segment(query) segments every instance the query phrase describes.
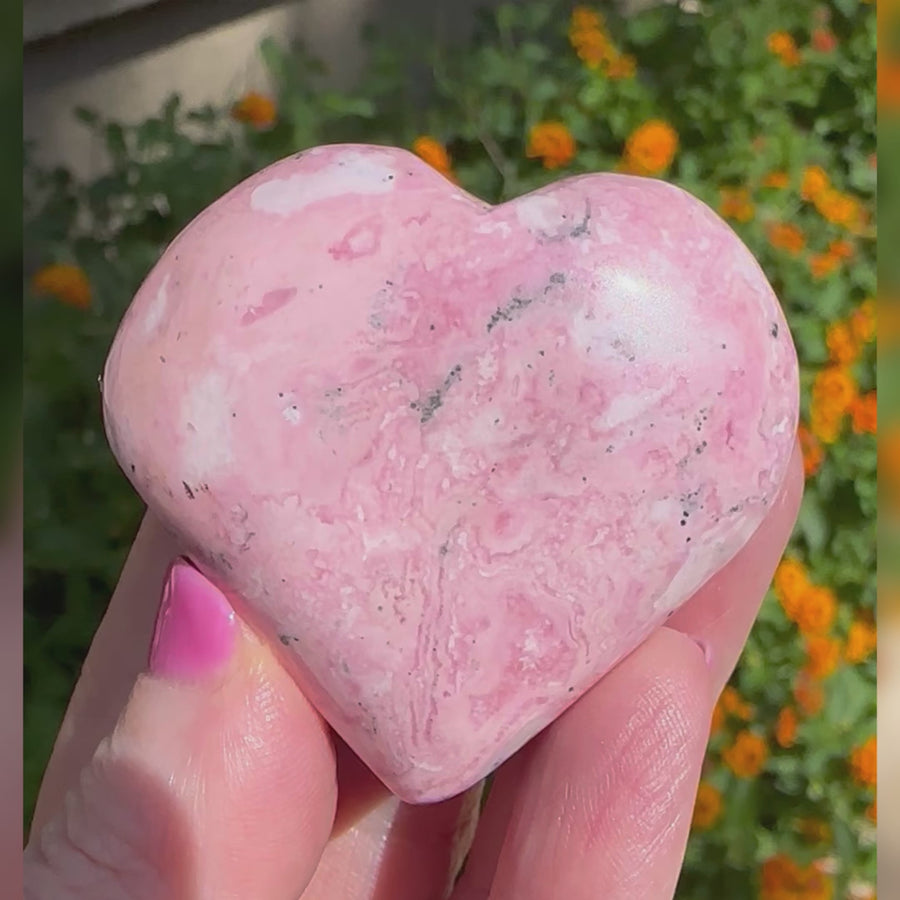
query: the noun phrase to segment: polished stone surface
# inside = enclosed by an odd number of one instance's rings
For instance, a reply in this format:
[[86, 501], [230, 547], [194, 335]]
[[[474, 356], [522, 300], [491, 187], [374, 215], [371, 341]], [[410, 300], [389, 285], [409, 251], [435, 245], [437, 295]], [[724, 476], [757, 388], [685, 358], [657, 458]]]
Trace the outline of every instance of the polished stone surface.
[[308, 151], [253, 176], [198, 217], [170, 246], [126, 314], [104, 372], [104, 404], [111, 447], [140, 494], [187, 542], [194, 560], [274, 642], [324, 716], [389, 787], [411, 802], [433, 801], [461, 791], [499, 764], [581, 695], [735, 554], [759, 524], [786, 471], [799, 410], [795, 351], [776, 298], [755, 260], [727, 225], [699, 201], [662, 181], [610, 174], [575, 177], [495, 208], [468, 195], [404, 150], [335, 145]]

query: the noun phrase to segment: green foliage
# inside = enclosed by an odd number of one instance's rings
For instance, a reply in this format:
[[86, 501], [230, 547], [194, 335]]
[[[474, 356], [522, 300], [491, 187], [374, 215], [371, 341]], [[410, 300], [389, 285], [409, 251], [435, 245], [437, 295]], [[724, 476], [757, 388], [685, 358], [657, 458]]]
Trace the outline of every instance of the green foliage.
[[[874, 11], [857, 0], [785, 4], [774, 0], [707, 0], [700, 15], [666, 3], [628, 17], [608, 14], [604, 31], [619, 53], [636, 57], [634, 77], [582, 63], [569, 41], [569, 5], [546, 1], [500, 7], [463, 46], [433, 46], [418, 57], [381, 38], [371, 42], [368, 71], [352, 93], [323, 89], [321, 66], [298, 47], [287, 53], [271, 41], [261, 48], [274, 85], [275, 119], [262, 128], [233, 122], [227, 109], [185, 110], [174, 96], [155, 117], [136, 124], [111, 123], [94, 111], [78, 111], [83, 124], [104, 140], [111, 166], [101, 177], [81, 181], [67, 171], [27, 167], [25, 227], [32, 267], [58, 262], [74, 262], [87, 274], [93, 293], [88, 311], [46, 297], [26, 296], [25, 422], [29, 453], [26, 462], [27, 798], [30, 805], [69, 691], [137, 525], [141, 508], [104, 443], [96, 381], [117, 323], [141, 281], [166, 245], [192, 217], [245, 176], [304, 147], [341, 140], [409, 146], [418, 135], [429, 134], [446, 146], [460, 185], [490, 202], [507, 200], [564, 175], [618, 168], [629, 135], [648, 119], [667, 122], [679, 139], [673, 162], [658, 173], [719, 208], [722, 188], [746, 189], [752, 215], [733, 226], [760, 261], [785, 307], [801, 360], [804, 416], [810, 416], [810, 386], [830, 358], [824, 335], [829, 324], [846, 318], [875, 291], [876, 271], [872, 229], [834, 224], [800, 194], [804, 169], [822, 166], [833, 185], [870, 214], [875, 194]], [[802, 640], [773, 597], [768, 597], [733, 683], [755, 708], [755, 724], [767, 733], [772, 752], [759, 778], [739, 780], [718, 759], [729, 732], [712, 740], [707, 777], [725, 794], [724, 810], [717, 826], [692, 838], [679, 896], [697, 899], [756, 897], [756, 869], [772, 852], [787, 852], [804, 864], [817, 854], [837, 857], [839, 891], [853, 878], [874, 881], [874, 849], [865, 844], [867, 795], [848, 779], [847, 758], [873, 727], [874, 664], [842, 665], [824, 684], [827, 699], [822, 715], [801, 722], [796, 747], [784, 752], [771, 742], [772, 722], [786, 704], [804, 656]], [[875, 444], [872, 434], [853, 434], [845, 421], [809, 486], [790, 552], [804, 562], [814, 582], [831, 587], [840, 601], [834, 635], [843, 638], [855, 616], [874, 607]], [[561, 122], [574, 140], [574, 155], [552, 171], [527, 154], [531, 128], [545, 121]], [[810, 262], [836, 240], [850, 240], [854, 256], [825, 277], [813, 277]], [[796, 834], [798, 815], [828, 820], [834, 838], [830, 846], [810, 848]], [[769, 228], [781, 222], [799, 227], [806, 246], [794, 253], [772, 245]], [[874, 388], [874, 350], [869, 344], [848, 370], [862, 392]], [[790, 32], [799, 48], [797, 65], [786, 65], [768, 46], [770, 31]], [[816, 27], [835, 36], [834, 49], [816, 49], [809, 43]], [[786, 187], [765, 186], [771, 172], [787, 173]]]

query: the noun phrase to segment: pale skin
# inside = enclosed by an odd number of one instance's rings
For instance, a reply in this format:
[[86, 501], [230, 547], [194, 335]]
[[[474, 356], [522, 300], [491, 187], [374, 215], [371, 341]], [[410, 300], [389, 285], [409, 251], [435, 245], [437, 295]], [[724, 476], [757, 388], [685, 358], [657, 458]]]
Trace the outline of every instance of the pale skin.
[[800, 455], [795, 451], [785, 482], [764, 523], [741, 553], [644, 644], [498, 771], [462, 876], [449, 896], [448, 877], [474, 803], [470, 794], [430, 806], [406, 806], [391, 796], [329, 730], [268, 647], [242, 624], [237, 649], [222, 677], [200, 684], [175, 684], [143, 674], [163, 579], [179, 548], [149, 513], [143, 522], [68, 709], [40, 793], [26, 857], [26, 897], [37, 900], [414, 900], [452, 896], [453, 900], [640, 900], [672, 897], [682, 862], [714, 701], [732, 672], [796, 518], [804, 483]]

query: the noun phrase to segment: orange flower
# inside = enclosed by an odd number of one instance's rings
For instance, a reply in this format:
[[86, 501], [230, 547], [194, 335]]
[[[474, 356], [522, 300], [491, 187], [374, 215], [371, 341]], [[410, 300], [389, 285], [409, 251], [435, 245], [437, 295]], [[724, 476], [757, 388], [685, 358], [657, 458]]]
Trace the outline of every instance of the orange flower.
[[628, 54], [616, 54], [609, 60], [606, 72], [607, 76], [611, 79], [627, 79], [633, 77], [636, 71], [636, 61], [634, 57]]
[[727, 685], [722, 691], [719, 698], [719, 703], [726, 714], [747, 721], [753, 716], [754, 708], [742, 698], [736, 688], [730, 685]]
[[788, 188], [790, 181], [788, 173], [783, 171], [772, 171], [764, 176], [761, 186], [770, 188], [781, 189]]
[[820, 468], [824, 458], [823, 450], [819, 442], [806, 425], [801, 423], [798, 427], [798, 437], [803, 458], [804, 471], [806, 478], [812, 477]]
[[91, 287], [85, 272], [75, 264], [57, 263], [42, 267], [34, 275], [31, 281], [31, 288], [34, 294], [41, 296], [52, 296], [65, 305], [84, 310], [90, 307], [92, 299]]
[[826, 343], [831, 361], [839, 365], [851, 365], [859, 358], [861, 347], [849, 323], [845, 322], [836, 322], [828, 326], [826, 333]]
[[865, 815], [873, 824], [877, 824], [877, 798], [870, 805], [867, 809]]
[[877, 631], [873, 625], [863, 620], [856, 620], [850, 626], [844, 651], [844, 659], [851, 664], [858, 664], [866, 660], [877, 648]]
[[821, 370], [817, 375], [812, 386], [811, 419], [811, 427], [814, 434], [825, 443], [833, 443], [839, 436], [844, 414], [848, 412], [857, 394], [857, 388], [852, 375], [846, 367], [833, 365]]
[[678, 135], [668, 123], [660, 120], [649, 120], [636, 128], [627, 139], [624, 154], [624, 161], [627, 168], [635, 174], [651, 175], [661, 173], [671, 164], [678, 147]]
[[755, 208], [750, 198], [749, 192], [744, 188], [721, 188], [720, 193], [720, 202], [719, 211], [723, 217], [741, 222], [749, 222], [754, 216]]
[[819, 280], [824, 278], [831, 274], [838, 268], [840, 261], [838, 257], [826, 252], [814, 254], [809, 257], [809, 265], [811, 273], [815, 279]]
[[787, 556], [779, 564], [776, 570], [773, 581], [773, 589], [787, 616], [793, 621], [799, 608], [800, 598], [811, 585], [806, 570], [798, 560]]
[[833, 885], [829, 877], [814, 864], [803, 868], [785, 854], [777, 854], [764, 862], [761, 869], [761, 883], [760, 900], [831, 900], [833, 893]]
[[801, 633], [808, 636], [822, 634], [830, 628], [836, 616], [837, 608], [837, 602], [833, 593], [828, 587], [817, 585], [811, 585], [801, 595], [794, 620]]
[[835, 34], [828, 29], [819, 27], [813, 30], [811, 37], [811, 44], [817, 52], [828, 53], [833, 52], [836, 48], [838, 43]]
[[827, 677], [835, 671], [841, 655], [841, 646], [838, 640], [829, 637], [818, 635], [812, 635], [806, 639], [806, 646], [807, 662], [803, 670], [811, 677], [821, 679]]
[[763, 739], [749, 730], [743, 730], [737, 734], [733, 744], [723, 750], [722, 759], [735, 775], [742, 778], [752, 778], [759, 774], [763, 767], [768, 756], [768, 750]]
[[854, 780], [863, 787], [874, 788], [877, 783], [877, 737], [871, 736], [862, 745], [854, 749], [851, 753], [849, 762], [851, 774]]
[[576, 6], [571, 13], [570, 26], [570, 30], [579, 31], [593, 29], [602, 29], [605, 23], [601, 15], [595, 10], [589, 7], [583, 6]]
[[416, 138], [412, 145], [413, 152], [429, 165], [445, 176], [450, 176], [452, 172], [452, 165], [450, 157], [444, 145], [435, 138], [427, 135], [423, 135]]
[[873, 298], [868, 298], [851, 314], [849, 322], [851, 329], [857, 340], [866, 343], [874, 339], [876, 331], [876, 306]]
[[784, 707], [780, 711], [777, 717], [775, 725], [775, 739], [779, 746], [785, 749], [790, 748], [795, 743], [798, 723], [796, 712], [790, 707]]
[[847, 260], [853, 257], [854, 247], [849, 241], [841, 239], [837, 239], [830, 242], [827, 249], [828, 253], [840, 260]]
[[827, 188], [814, 196], [813, 203], [820, 214], [829, 222], [848, 228], [852, 228], [860, 224], [862, 211], [858, 200], [850, 195], [831, 188]]
[[799, 674], [794, 684], [793, 695], [799, 709], [804, 715], [808, 717], [817, 715], [821, 710], [824, 704], [824, 691], [821, 685], [804, 673]]
[[796, 44], [793, 38], [788, 32], [782, 31], [778, 31], [769, 35], [767, 39], [767, 46], [770, 52], [780, 59], [783, 65], [790, 67], [798, 65], [800, 61], [800, 55]]
[[801, 230], [795, 225], [788, 223], [774, 223], [768, 227], [768, 239], [771, 245], [777, 249], [782, 249], [794, 255], [802, 251], [805, 245], [805, 238]]
[[564, 123], [547, 121], [538, 123], [531, 128], [527, 145], [526, 154], [528, 158], [540, 158], [544, 167], [548, 169], [554, 169], [562, 167], [571, 162], [575, 155], [576, 149], [575, 140]]
[[615, 57], [616, 51], [607, 35], [598, 28], [587, 28], [579, 30], [570, 30], [569, 41], [581, 61], [591, 69], [596, 69], [609, 62]]
[[808, 201], [812, 201], [830, 186], [830, 180], [827, 174], [823, 168], [819, 166], [809, 166], [804, 169], [802, 178], [800, 194], [802, 198]]
[[725, 712], [722, 708], [721, 704], [717, 702], [713, 708], [710, 724], [710, 735], [714, 734], [721, 730], [725, 722]]
[[722, 806], [722, 796], [720, 791], [713, 785], [705, 781], [701, 781], [698, 788], [692, 818], [692, 828], [699, 830], [708, 830], [713, 826], [721, 814]]
[[859, 397], [855, 398], [850, 407], [851, 424], [854, 434], [875, 434], [877, 429], [877, 394], [874, 390]]
[[238, 100], [231, 108], [231, 116], [234, 120], [248, 124], [257, 129], [261, 130], [271, 127], [277, 119], [277, 107], [271, 98], [260, 93], [251, 91]]

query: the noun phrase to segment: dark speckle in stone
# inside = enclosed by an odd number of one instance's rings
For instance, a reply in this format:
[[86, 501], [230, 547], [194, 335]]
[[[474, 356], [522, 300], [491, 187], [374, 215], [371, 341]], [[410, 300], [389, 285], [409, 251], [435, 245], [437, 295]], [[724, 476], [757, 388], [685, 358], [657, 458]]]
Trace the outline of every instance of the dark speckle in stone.
[[132, 463], [130, 466], [130, 469], [133, 474], [136, 470], [135, 464]]
[[456, 364], [450, 371], [446, 377], [441, 387], [431, 393], [426, 400], [423, 406], [420, 419], [421, 424], [427, 423], [433, 416], [443, 403], [443, 398], [452, 385], [460, 380], [461, 376], [461, 364]]
[[545, 355], [545, 351], [543, 350], [539, 350], [538, 352], [539, 356], [544, 357]]
[[722, 343], [721, 345], [721, 349], [727, 349], [727, 345], [726, 343]]
[[295, 642], [299, 639], [291, 635], [283, 634], [279, 634], [279, 639], [282, 644], [286, 646], [289, 646], [291, 642]]
[[606, 447], [605, 453], [612, 453], [615, 447], [611, 444]]
[[779, 327], [777, 323], [772, 323], [770, 330], [770, 334], [773, 338], [777, 338], [779, 333]]
[[564, 284], [566, 280], [565, 274], [562, 272], [555, 272], [550, 275], [549, 280], [551, 284]]
[[166, 363], [166, 359], [164, 355], [160, 355], [159, 358], [162, 363]]
[[436, 325], [432, 324], [429, 327], [430, 332], [435, 330], [435, 326]]
[[187, 498], [193, 500], [195, 496], [191, 488], [187, 483], [188, 482], [182, 482]]
[[448, 543], [444, 542], [439, 548], [439, 555], [444, 556], [448, 554], [449, 548]]
[[591, 209], [589, 200], [585, 200], [585, 212], [582, 220], [570, 233], [570, 237], [579, 237], [588, 233], [589, 229], [589, 225], [591, 218]]

